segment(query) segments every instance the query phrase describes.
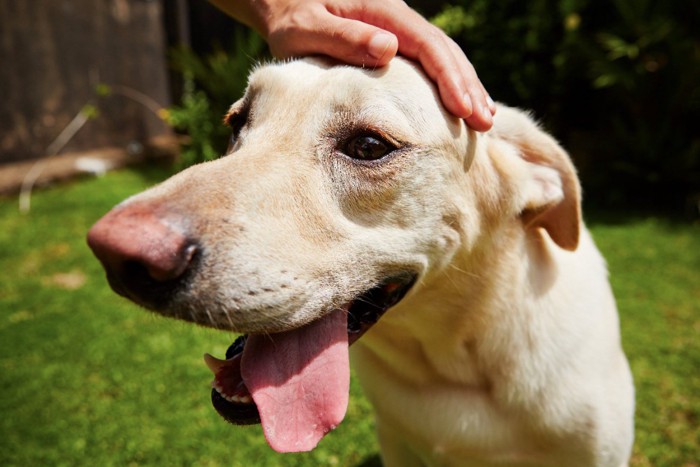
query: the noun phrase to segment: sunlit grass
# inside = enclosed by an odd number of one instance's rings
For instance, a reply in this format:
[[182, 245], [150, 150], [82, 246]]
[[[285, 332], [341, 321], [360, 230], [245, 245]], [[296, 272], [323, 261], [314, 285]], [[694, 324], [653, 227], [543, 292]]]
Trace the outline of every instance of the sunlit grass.
[[[353, 381], [350, 410], [344, 422], [310, 454], [279, 455], [268, 449], [259, 427], [240, 428], [225, 424], [208, 403], [210, 374], [200, 359], [204, 351], [222, 356], [231, 339], [231, 335], [155, 317], [118, 297], [107, 287], [101, 268], [83, 241], [88, 227], [114, 204], [132, 193], [138, 192], [164, 174], [156, 172], [124, 171], [35, 193], [29, 215], [18, 215], [15, 199], [0, 200], [0, 428], [0, 465], [232, 465], [249, 466], [338, 465], [343, 466], [376, 465], [377, 445], [369, 406]], [[636, 465], [690, 465], [697, 460], [699, 439], [700, 354], [698, 347], [700, 284], [700, 227], [682, 224], [670, 224], [656, 219], [624, 220], [617, 222], [594, 222], [591, 229], [608, 260], [621, 313], [625, 347], [635, 374], [638, 396]]]
[[651, 218], [593, 225], [592, 230], [599, 246], [607, 258], [620, 312], [623, 340], [633, 370], [637, 394], [637, 442], [633, 464], [663, 466], [697, 465], [700, 458], [700, 295], [700, 226], [666, 222]]

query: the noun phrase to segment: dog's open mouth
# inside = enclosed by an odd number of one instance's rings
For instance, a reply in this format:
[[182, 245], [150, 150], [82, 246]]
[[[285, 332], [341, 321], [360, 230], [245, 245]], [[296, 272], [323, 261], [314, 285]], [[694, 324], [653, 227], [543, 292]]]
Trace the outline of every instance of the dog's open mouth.
[[262, 423], [266, 438], [273, 449], [282, 452], [295, 452], [313, 449], [321, 438], [344, 418], [349, 393], [349, 371], [348, 348], [378, 321], [384, 313], [403, 298], [415, 282], [416, 274], [400, 274], [380, 283], [344, 306], [301, 328], [277, 334], [241, 336], [227, 349], [225, 361], [205, 354], [205, 361], [214, 374], [212, 402], [218, 413], [229, 422], [236, 424], [249, 424]]

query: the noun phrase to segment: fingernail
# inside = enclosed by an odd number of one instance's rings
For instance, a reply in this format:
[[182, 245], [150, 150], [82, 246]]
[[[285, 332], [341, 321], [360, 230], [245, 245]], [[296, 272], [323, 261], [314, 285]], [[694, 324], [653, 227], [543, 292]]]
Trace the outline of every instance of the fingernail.
[[474, 108], [473, 103], [469, 94], [465, 92], [462, 99], [464, 106], [467, 110], [466, 114], [461, 116], [463, 117], [461, 118], [467, 118], [471, 116], [474, 112]]
[[480, 106], [480, 113], [484, 121], [485, 122], [490, 125], [493, 123], [493, 119], [492, 115], [491, 110], [482, 104]]
[[376, 59], [381, 59], [386, 53], [393, 45], [396, 39], [393, 35], [385, 32], [379, 32], [374, 34], [370, 41], [368, 45], [368, 52], [370, 56]]
[[487, 103], [490, 109], [494, 109], [495, 108], [495, 104], [493, 100], [490, 95], [487, 95]]

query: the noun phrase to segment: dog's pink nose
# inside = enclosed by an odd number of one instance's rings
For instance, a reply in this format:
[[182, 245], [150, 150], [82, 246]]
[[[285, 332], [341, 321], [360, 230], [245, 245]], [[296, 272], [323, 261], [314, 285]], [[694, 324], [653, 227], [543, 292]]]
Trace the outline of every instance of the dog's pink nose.
[[163, 284], [174, 282], [181, 278], [190, 265], [197, 249], [195, 244], [185, 234], [156, 215], [153, 208], [147, 205], [134, 204], [112, 210], [102, 218], [90, 229], [87, 239], [89, 246], [105, 268], [110, 283], [117, 292], [141, 303], [150, 304], [154, 288], [158, 289], [158, 293], [163, 294]]

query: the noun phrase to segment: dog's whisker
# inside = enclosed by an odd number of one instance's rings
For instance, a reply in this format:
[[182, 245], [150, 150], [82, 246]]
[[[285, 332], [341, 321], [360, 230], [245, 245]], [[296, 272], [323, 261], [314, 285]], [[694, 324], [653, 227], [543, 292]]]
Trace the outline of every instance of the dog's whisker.
[[460, 285], [451, 274], [445, 274], [445, 276], [450, 283], [453, 287], [454, 290], [460, 290]]
[[192, 308], [188, 308], [189, 320], [194, 321], [192, 322], [197, 322], [197, 314], [196, 310]]
[[468, 276], [475, 279], [479, 279], [483, 276], [479, 274], [471, 271], [468, 271], [457, 266], [453, 264], [448, 265], [448, 267], [452, 269], [453, 269], [461, 274]]
[[230, 313], [226, 310], [225, 309], [223, 313], [226, 318], [231, 329], [235, 329], [235, 325], [230, 315]]
[[357, 298], [356, 297], [355, 302], [367, 304], [372, 305], [373, 303], [372, 301], [364, 298], [364, 297], [361, 296]]
[[205, 307], [205, 311], [207, 316], [208, 316], [209, 321], [213, 327], [214, 326], [217, 325], [216, 324], [210, 311], [208, 307]]

